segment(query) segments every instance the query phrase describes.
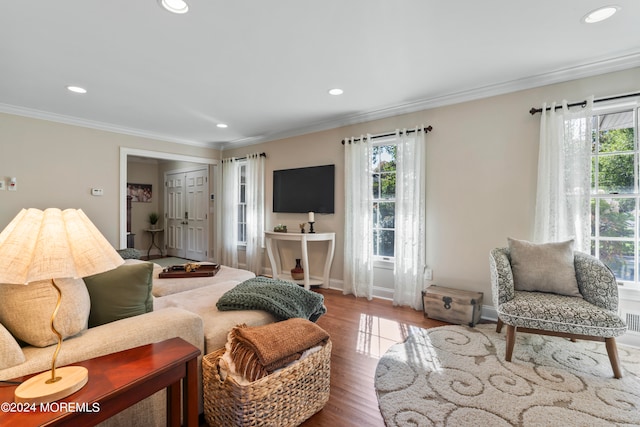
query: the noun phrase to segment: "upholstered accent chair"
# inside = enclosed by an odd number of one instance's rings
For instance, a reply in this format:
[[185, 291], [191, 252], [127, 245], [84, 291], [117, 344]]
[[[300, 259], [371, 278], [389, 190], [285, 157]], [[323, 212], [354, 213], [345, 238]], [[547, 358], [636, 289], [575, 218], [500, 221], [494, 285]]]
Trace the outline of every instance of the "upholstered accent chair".
[[570, 296], [544, 292], [515, 290], [510, 248], [497, 248], [490, 251], [490, 264], [493, 302], [498, 314], [497, 333], [501, 332], [503, 324], [507, 326], [505, 360], [511, 362], [516, 336], [516, 331], [565, 337], [573, 341], [579, 339], [605, 342], [606, 347], [615, 378], [622, 378], [615, 338], [626, 332], [626, 323], [617, 315], [618, 301], [618, 286], [614, 275], [606, 265], [594, 257], [580, 252], [573, 253], [576, 280], [581, 296]]

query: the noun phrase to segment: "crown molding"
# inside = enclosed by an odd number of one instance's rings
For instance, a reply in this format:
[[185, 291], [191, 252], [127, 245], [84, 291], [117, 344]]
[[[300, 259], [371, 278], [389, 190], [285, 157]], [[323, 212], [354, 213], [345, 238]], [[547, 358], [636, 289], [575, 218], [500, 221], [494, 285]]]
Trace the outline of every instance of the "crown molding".
[[395, 116], [504, 94], [533, 88], [632, 68], [640, 66], [640, 52], [632, 52], [613, 58], [609, 58], [524, 78], [448, 94], [445, 94], [375, 110], [343, 116], [339, 118], [315, 123], [307, 126], [271, 134], [243, 138], [225, 142], [202, 142], [101, 122], [0, 103], [0, 112], [111, 132], [193, 146], [222, 150], [259, 144], [265, 142], [292, 137]]
[[206, 148], [217, 148], [211, 143], [205, 143], [166, 135], [138, 129], [125, 127], [112, 124], [53, 113], [40, 110], [0, 103], [0, 112], [10, 114], [44, 120], [65, 124], [93, 129], [133, 136], [163, 141]]
[[322, 131], [355, 124], [377, 120], [434, 108], [485, 98], [582, 78], [591, 77], [612, 72], [620, 71], [640, 66], [640, 52], [634, 52], [629, 54], [597, 61], [524, 78], [444, 95], [427, 98], [413, 102], [342, 117], [336, 120], [322, 122], [306, 127], [266, 136], [240, 139], [218, 145], [221, 150], [240, 147]]

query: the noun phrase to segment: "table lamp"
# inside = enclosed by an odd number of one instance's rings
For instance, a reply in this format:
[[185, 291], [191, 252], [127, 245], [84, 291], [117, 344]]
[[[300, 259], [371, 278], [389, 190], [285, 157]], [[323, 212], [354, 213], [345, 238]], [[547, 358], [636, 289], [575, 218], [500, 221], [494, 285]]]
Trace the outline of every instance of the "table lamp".
[[66, 278], [81, 278], [112, 269], [125, 262], [85, 214], [82, 210], [69, 209], [63, 210], [51, 208], [43, 211], [36, 209], [23, 209], [7, 226], [0, 234], [0, 284], [20, 284], [27, 285], [32, 282], [50, 280], [57, 293], [57, 302], [52, 312], [50, 326], [58, 341], [52, 359], [51, 370], [37, 375], [22, 383], [15, 391], [15, 402], [46, 403], [61, 399], [81, 389], [88, 382], [88, 372], [86, 368], [78, 366], [69, 366], [56, 369], [56, 360], [62, 345], [62, 336], [55, 328], [55, 318], [61, 302], [62, 293], [54, 280]]

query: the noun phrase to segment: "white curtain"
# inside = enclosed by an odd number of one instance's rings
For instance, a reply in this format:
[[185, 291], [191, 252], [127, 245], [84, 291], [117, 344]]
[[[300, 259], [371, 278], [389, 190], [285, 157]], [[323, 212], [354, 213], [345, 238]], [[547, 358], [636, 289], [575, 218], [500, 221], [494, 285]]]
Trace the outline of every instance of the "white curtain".
[[357, 139], [351, 138], [345, 141], [345, 207], [344, 294], [351, 293], [358, 297], [364, 296], [370, 300], [373, 295], [373, 243], [372, 222], [373, 200], [372, 187], [371, 136], [367, 135]]
[[236, 268], [238, 267], [237, 245], [238, 239], [238, 231], [237, 222], [239, 198], [239, 184], [237, 162], [235, 158], [222, 159], [222, 258], [222, 264]]
[[262, 252], [264, 237], [264, 157], [256, 153], [247, 156], [246, 173], [246, 269], [253, 272], [258, 275], [262, 273]]
[[593, 97], [591, 97], [584, 108], [571, 113], [565, 100], [560, 110], [556, 111], [556, 103], [552, 104], [550, 110], [546, 112], [547, 104], [543, 105], [541, 114], [537, 193], [535, 218], [534, 237], [535, 242], [553, 242], [574, 239], [574, 250], [590, 253], [590, 210], [591, 124]]
[[393, 301], [394, 305], [408, 305], [415, 309], [420, 309], [422, 305], [421, 296], [424, 280], [424, 273], [426, 266], [426, 226], [425, 222], [426, 202], [426, 182], [425, 133], [421, 128], [416, 128], [414, 133], [408, 134], [404, 131], [396, 131], [397, 144], [396, 165], [396, 199], [395, 222], [395, 253], [394, 294]]

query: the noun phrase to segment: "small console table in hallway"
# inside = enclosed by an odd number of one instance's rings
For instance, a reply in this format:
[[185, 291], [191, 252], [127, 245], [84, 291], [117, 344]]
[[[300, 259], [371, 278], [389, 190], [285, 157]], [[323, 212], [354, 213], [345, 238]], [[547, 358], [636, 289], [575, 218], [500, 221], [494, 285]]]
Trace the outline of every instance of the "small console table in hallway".
[[[273, 276], [274, 279], [280, 279], [303, 284], [306, 290], [313, 286], [321, 285], [325, 288], [329, 288], [329, 276], [335, 249], [335, 233], [297, 233], [275, 232], [265, 232], [266, 245], [268, 257], [270, 262]], [[301, 249], [302, 255], [301, 259], [304, 272], [304, 279], [300, 281], [293, 280], [290, 274], [282, 271], [282, 266], [277, 245], [277, 241], [299, 241], [301, 245]], [[328, 242], [322, 280], [314, 279], [310, 278], [309, 271], [308, 252], [307, 243], [315, 241], [326, 241]]]
[[151, 243], [148, 249], [147, 254], [147, 259], [150, 259], [150, 255], [151, 249], [155, 246], [160, 252], [160, 257], [164, 256], [163, 255], [161, 247], [155, 242], [156, 234], [165, 231], [161, 228], [159, 229], [146, 229], [143, 231], [148, 232], [151, 234]]

